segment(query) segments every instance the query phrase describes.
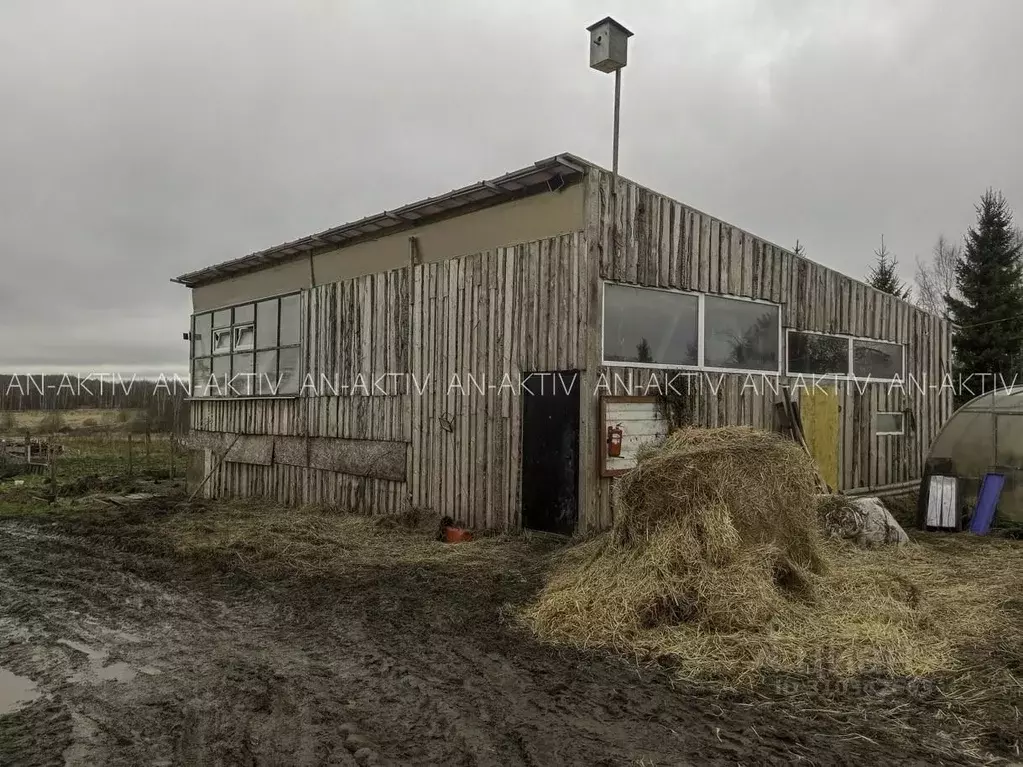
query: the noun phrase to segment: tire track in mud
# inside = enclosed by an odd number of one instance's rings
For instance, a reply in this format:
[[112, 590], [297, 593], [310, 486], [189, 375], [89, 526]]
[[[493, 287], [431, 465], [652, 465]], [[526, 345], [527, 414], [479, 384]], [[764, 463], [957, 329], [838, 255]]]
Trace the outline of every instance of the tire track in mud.
[[[770, 764], [888, 764], [935, 763], [939, 760], [880, 740], [840, 740], [841, 734], [723, 697], [687, 695], [660, 677], [603, 657], [548, 649], [499, 623], [504, 587], [499, 573], [466, 601], [445, 601], [453, 582], [449, 573], [408, 572], [395, 567], [333, 583], [239, 584], [118, 548], [104, 539], [70, 535], [37, 524], [0, 522], [0, 666], [34, 680], [44, 695], [21, 711], [0, 719], [1, 764], [135, 765], [140, 764], [296, 765], [423, 764], [467, 765]], [[132, 671], [126, 682], [102, 676], [115, 663]]]

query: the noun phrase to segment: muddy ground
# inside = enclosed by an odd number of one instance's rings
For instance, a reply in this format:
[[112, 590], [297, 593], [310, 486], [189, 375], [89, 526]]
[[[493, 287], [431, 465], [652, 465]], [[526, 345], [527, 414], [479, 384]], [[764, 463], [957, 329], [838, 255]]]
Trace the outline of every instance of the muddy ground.
[[531, 640], [506, 617], [539, 587], [550, 542], [511, 541], [493, 564], [415, 566], [388, 564], [331, 577], [257, 576], [238, 567], [230, 555], [189, 561], [174, 552], [160, 533], [161, 520], [183, 512], [144, 502], [141, 508], [114, 508], [82, 514], [22, 513], [0, 517], [0, 669], [34, 682], [37, 698], [0, 718], [0, 765], [335, 765], [366, 764], [524, 765], [843, 764], [970, 764], [991, 756], [1013, 758], [1020, 731], [1009, 704], [973, 718], [957, 715], [941, 694], [941, 681], [854, 680], [839, 687], [820, 678], [790, 678], [741, 693], [677, 685], [670, 669], [641, 669], [624, 659], [550, 649]]

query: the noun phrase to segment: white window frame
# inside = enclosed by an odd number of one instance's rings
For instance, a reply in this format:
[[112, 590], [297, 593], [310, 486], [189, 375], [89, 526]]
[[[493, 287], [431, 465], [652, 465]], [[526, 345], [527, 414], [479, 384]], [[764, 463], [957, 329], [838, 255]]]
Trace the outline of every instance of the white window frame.
[[[875, 436], [901, 436], [905, 435], [905, 413], [902, 411], [879, 411], [875, 413], [874, 424]], [[899, 417], [900, 427], [899, 431], [881, 431], [877, 429], [877, 417], [883, 415]]]
[[[610, 367], [624, 367], [663, 370], [688, 370], [708, 372], [778, 376], [782, 375], [786, 349], [783, 345], [783, 318], [781, 305], [771, 301], [727, 294], [707, 293], [641, 285], [610, 280], [602, 280], [600, 315], [601, 319], [601, 364]], [[610, 361], [605, 358], [604, 347], [606, 329], [604, 325], [604, 309], [606, 305], [606, 290], [608, 285], [662, 292], [693, 297], [697, 297], [697, 365], [687, 365], [663, 363], [643, 363], [628, 361]], [[741, 301], [775, 307], [778, 312], [778, 368], [774, 370], [716, 367], [705, 366], [705, 300], [707, 296], [729, 300]]]
[[[830, 378], [837, 380], [844, 380], [864, 382], [889, 383], [899, 380], [906, 381], [906, 344], [901, 342], [883, 339], [849, 335], [850, 334], [805, 330], [788, 326], [785, 330], [785, 350], [784, 369], [786, 377], [807, 376], [814, 376]], [[847, 374], [833, 373], [807, 373], [791, 372], [789, 368], [789, 337], [791, 333], [798, 333], [806, 335], [819, 335], [847, 339]], [[901, 366], [903, 375], [900, 379], [892, 378], [864, 377], [854, 375], [854, 341], [860, 341], [895, 345], [901, 347]]]
[[[234, 335], [232, 339], [232, 353], [240, 352], [242, 353], [255, 351], [255, 322], [234, 326]], [[251, 333], [252, 341], [248, 345], [242, 346], [238, 344], [238, 337], [240, 332], [248, 329]]]
[[[223, 328], [217, 328], [212, 330], [211, 347], [211, 356], [231, 355], [233, 347], [233, 330], [230, 325]], [[217, 342], [217, 339], [226, 336], [230, 342], [226, 348], [220, 348]]]

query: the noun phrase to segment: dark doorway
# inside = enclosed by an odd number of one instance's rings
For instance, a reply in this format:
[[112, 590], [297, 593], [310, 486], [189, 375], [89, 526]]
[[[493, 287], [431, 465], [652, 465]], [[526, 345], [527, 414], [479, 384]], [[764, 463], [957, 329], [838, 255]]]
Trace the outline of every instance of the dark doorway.
[[522, 483], [522, 505], [523, 525], [526, 529], [569, 535], [574, 533], [578, 515], [579, 439], [579, 403], [581, 380], [578, 371], [533, 372], [525, 378], [523, 386]]

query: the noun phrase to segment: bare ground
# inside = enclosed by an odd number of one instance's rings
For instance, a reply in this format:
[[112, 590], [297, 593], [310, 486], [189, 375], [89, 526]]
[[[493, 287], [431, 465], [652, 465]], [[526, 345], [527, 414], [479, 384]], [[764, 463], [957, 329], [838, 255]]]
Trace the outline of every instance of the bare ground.
[[[942, 680], [855, 680], [838, 687], [816, 677], [785, 678], [751, 693], [673, 684], [671, 670], [644, 668], [607, 656], [553, 650], [534, 641], [507, 619], [510, 609], [536, 593], [549, 543], [513, 539], [494, 548], [501, 555], [460, 564], [415, 565], [385, 562], [329, 577], [280, 574], [268, 578], [239, 565], [237, 551], [188, 561], [175, 552], [160, 529], [177, 512], [151, 507], [72, 515], [26, 514], [0, 520], [0, 668], [34, 680], [42, 695], [25, 708], [0, 718], [0, 765], [248, 765], [449, 764], [453, 765], [788, 764], [971, 764], [997, 756], [1013, 758], [1019, 742], [1018, 698], [973, 702], [973, 718], [958, 715], [941, 694]], [[1019, 632], [1006, 629], [1014, 644], [977, 650], [978, 664], [1018, 663]]]

